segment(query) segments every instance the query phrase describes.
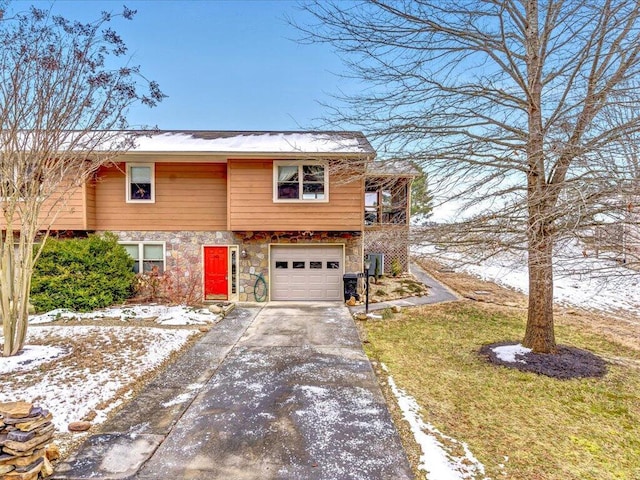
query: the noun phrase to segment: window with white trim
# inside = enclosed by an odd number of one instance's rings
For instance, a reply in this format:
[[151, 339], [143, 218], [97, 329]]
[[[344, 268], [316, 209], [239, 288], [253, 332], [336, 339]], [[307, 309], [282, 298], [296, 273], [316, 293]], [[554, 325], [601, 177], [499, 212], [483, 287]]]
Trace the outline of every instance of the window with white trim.
[[135, 261], [133, 269], [135, 273], [145, 273], [162, 274], [165, 270], [165, 242], [121, 242], [126, 251]]
[[39, 196], [41, 192], [43, 181], [43, 173], [37, 173], [37, 169], [32, 165], [27, 165], [9, 164], [7, 169], [3, 169], [0, 173], [2, 178], [0, 182], [0, 199], [4, 201], [11, 199], [21, 201], [29, 197]]
[[279, 201], [324, 202], [328, 201], [328, 168], [326, 164], [322, 162], [284, 162], [276, 161], [274, 164], [274, 201]]
[[155, 164], [151, 163], [127, 163], [126, 174], [127, 195], [126, 200], [129, 203], [141, 202], [152, 203], [155, 201]]

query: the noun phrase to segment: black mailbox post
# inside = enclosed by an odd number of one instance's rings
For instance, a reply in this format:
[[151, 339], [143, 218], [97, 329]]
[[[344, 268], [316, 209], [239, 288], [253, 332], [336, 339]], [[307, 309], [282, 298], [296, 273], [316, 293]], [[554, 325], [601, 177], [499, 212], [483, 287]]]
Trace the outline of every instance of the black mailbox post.
[[344, 298], [345, 302], [349, 300], [352, 296], [359, 302], [358, 287], [358, 274], [352, 273], [348, 273], [343, 275], [344, 292]]

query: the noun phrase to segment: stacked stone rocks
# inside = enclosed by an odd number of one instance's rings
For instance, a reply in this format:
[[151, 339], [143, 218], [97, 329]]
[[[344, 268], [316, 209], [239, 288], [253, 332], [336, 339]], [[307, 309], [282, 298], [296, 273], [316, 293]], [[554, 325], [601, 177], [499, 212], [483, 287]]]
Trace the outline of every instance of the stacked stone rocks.
[[50, 461], [55, 454], [55, 448], [46, 449], [54, 434], [54, 426], [51, 421], [53, 416], [49, 411], [27, 402], [12, 402], [0, 403], [0, 480], [35, 480], [51, 475], [53, 471]]

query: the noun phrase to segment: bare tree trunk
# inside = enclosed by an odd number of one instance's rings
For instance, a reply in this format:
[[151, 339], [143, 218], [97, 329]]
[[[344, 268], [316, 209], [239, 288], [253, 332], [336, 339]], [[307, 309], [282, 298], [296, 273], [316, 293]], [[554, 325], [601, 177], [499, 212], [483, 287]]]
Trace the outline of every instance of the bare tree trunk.
[[523, 345], [539, 353], [553, 353], [555, 349], [553, 322], [553, 272], [552, 260], [553, 240], [552, 229], [548, 219], [555, 203], [551, 188], [547, 185], [545, 175], [544, 131], [542, 116], [542, 66], [543, 62], [538, 21], [539, 14], [537, 2], [526, 2], [526, 13], [527, 25], [525, 29], [526, 44], [528, 135], [526, 154], [528, 162], [527, 189], [528, 222], [527, 237], [528, 243], [529, 297], [528, 320]]
[[11, 231], [7, 229], [4, 239], [2, 239], [2, 249], [0, 261], [0, 271], [1, 275], [0, 282], [0, 317], [2, 315], [4, 344], [3, 345], [3, 356], [11, 356], [14, 348], [14, 333], [16, 326], [15, 322], [10, 321], [11, 311], [11, 303], [12, 293], [11, 289], [13, 276], [11, 267], [14, 263], [10, 256], [14, 253], [10, 248], [13, 235]]
[[19, 246], [15, 246], [13, 227], [8, 225], [2, 245], [2, 252], [0, 260], [0, 270], [2, 274], [0, 285], [0, 295], [2, 299], [0, 303], [0, 316], [3, 320], [3, 334], [4, 340], [2, 356], [9, 356], [17, 354], [24, 346], [26, 339], [28, 323], [28, 309], [30, 289], [30, 277], [33, 267], [33, 261], [30, 255], [33, 242], [28, 242], [21, 236]]
[[552, 260], [553, 242], [552, 237], [542, 225], [532, 233], [528, 251], [529, 285], [528, 317], [523, 346], [530, 348], [537, 353], [556, 353], [556, 346], [554, 332], [553, 303], [553, 271]]

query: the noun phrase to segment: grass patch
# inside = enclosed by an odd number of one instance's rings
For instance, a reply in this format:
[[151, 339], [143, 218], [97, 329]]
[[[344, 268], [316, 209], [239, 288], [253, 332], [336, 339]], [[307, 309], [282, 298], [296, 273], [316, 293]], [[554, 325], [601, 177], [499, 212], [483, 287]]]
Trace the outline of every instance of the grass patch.
[[390, 320], [393, 316], [394, 314], [391, 308], [384, 308], [381, 313], [382, 319], [385, 320]]
[[417, 293], [420, 293], [425, 291], [424, 285], [418, 282], [411, 280], [402, 280], [401, 283], [405, 289], [406, 288], [409, 292]]
[[570, 325], [559, 325], [556, 332], [559, 343], [586, 349], [606, 358], [627, 359], [628, 363], [610, 365], [608, 374], [602, 379], [559, 380], [491, 365], [476, 354], [481, 345], [498, 341], [517, 340], [524, 335], [525, 313], [487, 305], [458, 303], [405, 310], [388, 322], [369, 322], [365, 325], [368, 340], [367, 353], [388, 366], [397, 384], [415, 398], [423, 409], [423, 418], [454, 438], [468, 443], [472, 451], [486, 467], [487, 476], [493, 478], [575, 480], [640, 479], [640, 353]]

